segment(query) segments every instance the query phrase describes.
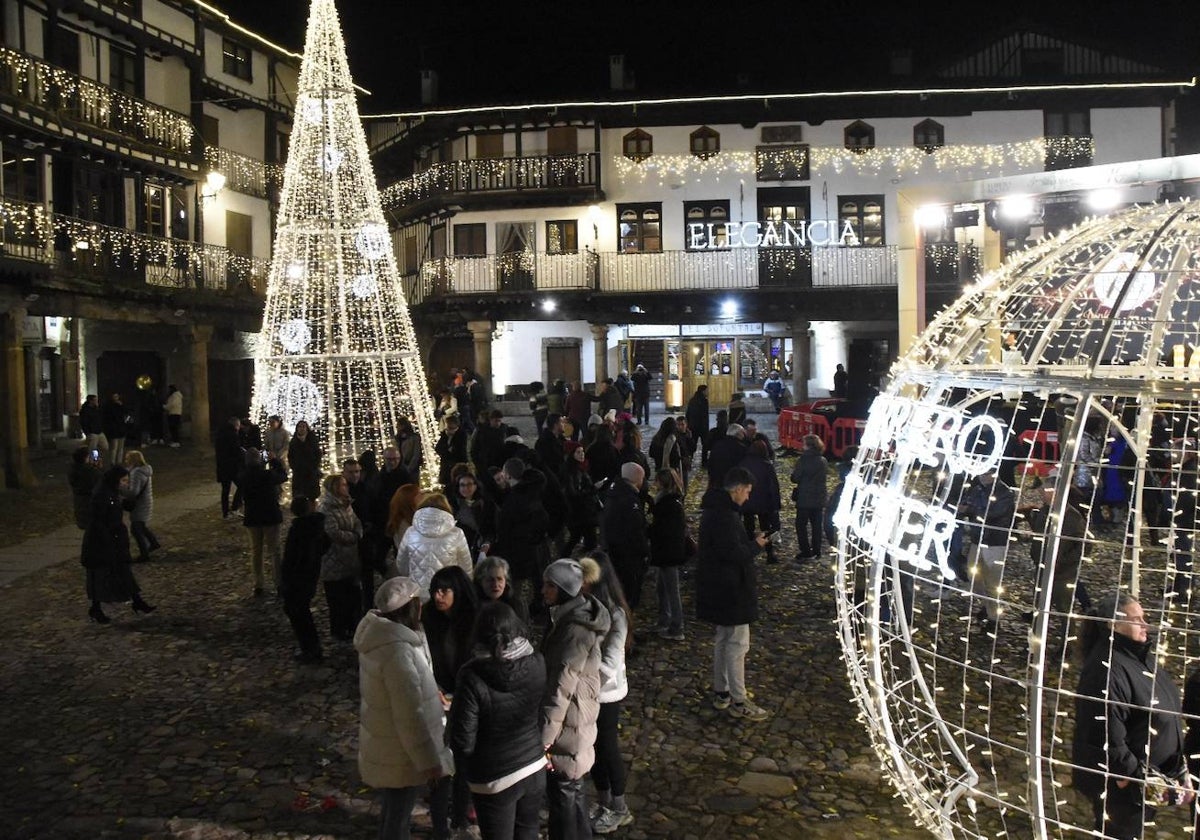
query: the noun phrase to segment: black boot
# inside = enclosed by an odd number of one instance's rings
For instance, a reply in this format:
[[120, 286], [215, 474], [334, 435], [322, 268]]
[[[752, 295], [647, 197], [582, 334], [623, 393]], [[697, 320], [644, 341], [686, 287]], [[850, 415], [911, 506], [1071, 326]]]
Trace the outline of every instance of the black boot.
[[157, 609], [155, 605], [150, 605], [139, 596], [134, 596], [132, 603], [132, 610], [136, 613], [142, 613], [147, 614], [151, 613]]
[[88, 612], [88, 615], [91, 620], [99, 624], [107, 624], [111, 623], [111, 619], [104, 613], [99, 603], [98, 602], [94, 602]]

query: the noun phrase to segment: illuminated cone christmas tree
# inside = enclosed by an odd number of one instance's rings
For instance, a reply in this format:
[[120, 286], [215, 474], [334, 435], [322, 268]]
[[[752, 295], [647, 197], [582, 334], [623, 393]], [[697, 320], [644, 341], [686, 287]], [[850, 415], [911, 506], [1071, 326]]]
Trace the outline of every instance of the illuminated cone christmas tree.
[[342, 459], [387, 444], [402, 417], [410, 417], [423, 442], [425, 483], [436, 479], [436, 426], [407, 305], [403, 294], [357, 107], [334, 0], [312, 0], [267, 292], [263, 327], [256, 356], [254, 403], [259, 417], [279, 414], [290, 431], [303, 419], [319, 434], [326, 472], [338, 470]]

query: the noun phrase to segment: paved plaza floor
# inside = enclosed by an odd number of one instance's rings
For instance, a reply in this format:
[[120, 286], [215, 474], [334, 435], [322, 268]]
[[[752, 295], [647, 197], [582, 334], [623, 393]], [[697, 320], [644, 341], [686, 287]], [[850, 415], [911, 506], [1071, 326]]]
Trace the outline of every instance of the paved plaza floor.
[[[328, 658], [320, 667], [295, 665], [290, 630], [278, 602], [253, 599], [244, 527], [221, 519], [209, 453], [186, 448], [182, 451], [146, 450], [157, 471], [155, 529], [167, 551], [163, 558], [133, 567], [146, 597], [160, 609], [150, 616], [135, 616], [127, 606], [109, 605], [110, 627], [89, 623], [78, 556], [79, 533], [71, 523], [64, 463], [38, 467], [48, 478], [38, 490], [0, 495], [14, 523], [37, 516], [43, 524], [0, 550], [0, 653], [6, 732], [0, 751], [0, 835], [13, 838], [373, 838], [376, 821], [372, 791], [363, 787], [356, 768], [358, 692], [355, 655], [350, 645], [329, 641], [324, 603], [315, 603]], [[661, 641], [648, 632], [656, 621], [651, 582], [635, 625], [647, 638], [631, 661], [621, 740], [631, 769], [628, 800], [637, 820], [617, 835], [632, 838], [923, 838], [882, 778], [851, 699], [835, 633], [831, 562], [796, 565], [793, 526], [785, 521], [780, 564], [761, 566], [762, 621], [755, 625], [747, 670], [755, 701], [772, 713], [762, 724], [737, 721], [709, 706], [711, 627], [689, 620], [684, 642]], [[693, 577], [685, 574], [685, 610], [691, 615]], [[688, 514], [696, 518], [700, 486], [694, 483]], [[779, 464], [785, 488], [790, 458]], [[517, 420], [532, 439], [528, 417]]]

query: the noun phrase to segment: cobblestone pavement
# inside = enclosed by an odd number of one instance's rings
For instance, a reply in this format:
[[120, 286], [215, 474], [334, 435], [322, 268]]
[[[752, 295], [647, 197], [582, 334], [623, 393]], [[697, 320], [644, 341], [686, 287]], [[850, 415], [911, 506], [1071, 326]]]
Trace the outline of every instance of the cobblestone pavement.
[[[82, 571], [73, 553], [0, 589], [0, 627], [7, 735], [0, 747], [0, 833], [11, 838], [343, 838], [375, 836], [372, 792], [362, 786], [356, 770], [357, 678], [351, 645], [326, 641], [327, 660], [321, 667], [296, 667], [288, 624], [275, 600], [253, 600], [243, 527], [220, 520], [215, 482], [198, 483], [181, 456], [178, 472], [163, 458], [156, 487], [212, 498], [208, 506], [155, 525], [168, 553], [164, 559], [134, 566], [146, 598], [160, 609], [148, 617], [109, 604], [113, 625], [103, 627], [87, 622]], [[635, 625], [647, 638], [630, 664], [622, 740], [631, 769], [628, 800], [637, 820], [617, 836], [647, 838], [923, 837], [880, 775], [850, 698], [834, 629], [830, 563], [796, 566], [793, 529], [786, 523], [780, 564], [761, 566], [762, 619], [755, 627], [746, 672], [756, 701], [773, 715], [763, 723], [741, 723], [708, 706], [711, 628], [690, 622], [683, 642], [660, 641], [649, 632], [655, 621], [652, 588]], [[685, 609], [691, 610], [691, 576], [685, 576]], [[317, 600], [318, 626], [325, 632], [324, 604]], [[780, 460], [785, 485], [790, 461]]]

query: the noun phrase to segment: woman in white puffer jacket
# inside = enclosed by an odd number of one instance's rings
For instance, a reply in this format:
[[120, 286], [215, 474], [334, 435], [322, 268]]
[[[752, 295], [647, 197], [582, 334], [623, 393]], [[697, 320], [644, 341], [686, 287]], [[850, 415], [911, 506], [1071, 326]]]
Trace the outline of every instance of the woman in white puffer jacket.
[[457, 565], [470, 575], [473, 567], [470, 551], [465, 534], [457, 525], [446, 497], [438, 492], [424, 497], [414, 515], [411, 527], [407, 529], [398, 549], [393, 573], [411, 578], [419, 585], [422, 604], [429, 601], [430, 596], [429, 587], [432, 577], [439, 569]]

